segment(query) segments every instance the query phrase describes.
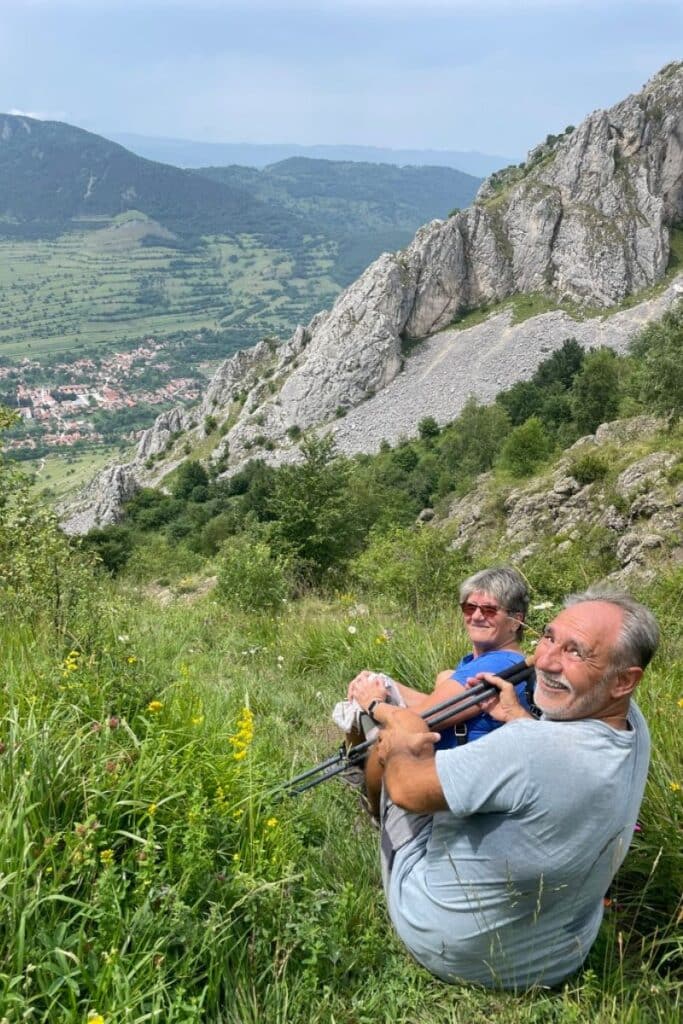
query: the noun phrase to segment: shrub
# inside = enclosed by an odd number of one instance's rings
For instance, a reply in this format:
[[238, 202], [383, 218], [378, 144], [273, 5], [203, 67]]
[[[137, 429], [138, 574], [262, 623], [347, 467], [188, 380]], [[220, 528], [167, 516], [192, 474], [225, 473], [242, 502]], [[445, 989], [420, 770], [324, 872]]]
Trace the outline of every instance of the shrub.
[[274, 554], [266, 541], [243, 534], [223, 546], [218, 573], [217, 595], [222, 602], [245, 611], [275, 611], [281, 607], [289, 592], [288, 562], [284, 557]]
[[589, 452], [577, 457], [571, 464], [569, 468], [569, 472], [580, 484], [585, 485], [603, 479], [607, 475], [609, 468], [603, 457], [591, 452]]
[[126, 564], [132, 552], [134, 543], [130, 530], [123, 526], [111, 525], [103, 528], [90, 531], [83, 539], [82, 543], [85, 548], [89, 548], [93, 550], [104, 568], [113, 575], [117, 574]]
[[548, 438], [547, 431], [539, 418], [534, 416], [521, 425], [514, 428], [508, 436], [501, 449], [499, 460], [500, 465], [516, 477], [520, 477], [533, 473], [544, 459], [550, 454], [552, 444]]
[[615, 419], [618, 412], [620, 396], [619, 366], [617, 357], [611, 349], [602, 348], [591, 352], [586, 356], [581, 369], [574, 380], [571, 391], [571, 403], [574, 420], [579, 434], [592, 434], [600, 424]]
[[198, 461], [194, 460], [189, 460], [182, 463], [178, 470], [173, 490], [174, 497], [181, 499], [186, 499], [190, 498], [195, 487], [208, 485], [209, 481], [208, 473]]
[[426, 416], [418, 424], [418, 431], [419, 437], [423, 440], [428, 440], [437, 437], [440, 432], [439, 424], [433, 416]]
[[683, 414], [683, 361], [681, 357], [681, 347], [683, 340], [683, 303], [679, 303], [676, 307], [667, 313], [660, 322], [648, 326], [631, 346], [631, 351], [638, 360], [635, 376], [635, 384], [639, 399], [646, 407], [656, 413], [679, 417]]
[[303, 463], [281, 467], [274, 476], [274, 487], [266, 508], [273, 521], [270, 536], [274, 549], [292, 558], [302, 581], [317, 584], [330, 581], [330, 573], [339, 570], [358, 549], [367, 531], [367, 505], [353, 484], [350, 461], [335, 453], [333, 437], [329, 435], [321, 438], [309, 438], [302, 443]]
[[367, 549], [358, 556], [351, 565], [351, 575], [359, 586], [396, 604], [416, 611], [441, 605], [444, 601], [450, 603], [457, 599], [459, 584], [465, 573], [466, 555], [449, 550], [442, 532], [428, 527], [418, 528], [395, 527], [385, 534], [375, 536]]

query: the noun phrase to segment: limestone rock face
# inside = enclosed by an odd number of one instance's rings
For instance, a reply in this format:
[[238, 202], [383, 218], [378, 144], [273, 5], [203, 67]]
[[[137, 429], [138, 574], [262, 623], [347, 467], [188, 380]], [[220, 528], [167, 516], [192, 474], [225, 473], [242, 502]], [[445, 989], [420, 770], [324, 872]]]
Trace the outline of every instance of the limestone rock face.
[[159, 415], [150, 429], [143, 432], [139, 441], [135, 456], [135, 462], [142, 462], [164, 451], [169, 441], [177, 434], [181, 433], [185, 427], [186, 418], [183, 410], [176, 408], [165, 412]]
[[70, 508], [62, 520], [62, 527], [67, 534], [83, 534], [92, 529], [116, 523], [120, 517], [122, 505], [133, 497], [140, 489], [140, 483], [130, 465], [116, 465], [104, 469], [92, 480], [82, 492], [78, 503]]

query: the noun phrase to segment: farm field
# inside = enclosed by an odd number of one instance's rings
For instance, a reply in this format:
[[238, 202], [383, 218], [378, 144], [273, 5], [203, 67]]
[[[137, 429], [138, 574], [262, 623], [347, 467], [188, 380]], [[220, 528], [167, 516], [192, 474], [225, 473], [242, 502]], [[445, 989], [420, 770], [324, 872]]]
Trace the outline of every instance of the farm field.
[[191, 251], [181, 251], [141, 233], [161, 230], [142, 215], [128, 213], [85, 230], [65, 234], [54, 240], [0, 241], [0, 357], [12, 362], [24, 357], [37, 358], [97, 351], [103, 353], [140, 337], [210, 327], [235, 335], [234, 349], [268, 334], [284, 335], [334, 298], [340, 287], [328, 276], [335, 257], [333, 242], [311, 240], [305, 254], [267, 248], [252, 236], [206, 238]]
[[124, 461], [127, 457], [118, 447], [105, 445], [67, 453], [59, 452], [37, 460], [32, 466], [32, 494], [45, 496], [51, 501], [58, 501], [79, 490], [98, 471], [115, 459]]

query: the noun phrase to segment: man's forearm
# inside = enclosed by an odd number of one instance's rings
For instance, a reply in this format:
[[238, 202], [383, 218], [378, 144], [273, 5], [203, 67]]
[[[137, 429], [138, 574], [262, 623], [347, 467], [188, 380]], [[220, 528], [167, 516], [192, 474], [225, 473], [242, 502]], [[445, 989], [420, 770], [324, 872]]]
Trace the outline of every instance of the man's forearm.
[[435, 760], [434, 756], [418, 756], [406, 751], [395, 750], [389, 753], [384, 762], [384, 783], [393, 802], [406, 810], [423, 813], [431, 813], [441, 810], [446, 810], [447, 806], [436, 770]]

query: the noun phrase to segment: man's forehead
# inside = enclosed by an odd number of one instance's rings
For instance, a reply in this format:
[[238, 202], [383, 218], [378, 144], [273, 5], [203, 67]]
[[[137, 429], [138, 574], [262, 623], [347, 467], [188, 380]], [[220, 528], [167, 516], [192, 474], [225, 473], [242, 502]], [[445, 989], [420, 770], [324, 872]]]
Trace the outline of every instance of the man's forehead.
[[564, 609], [549, 623], [549, 627], [554, 631], [566, 633], [579, 633], [583, 638], [593, 637], [606, 640], [610, 644], [615, 640], [620, 631], [623, 615], [618, 606], [606, 601], [596, 601], [579, 602]]

